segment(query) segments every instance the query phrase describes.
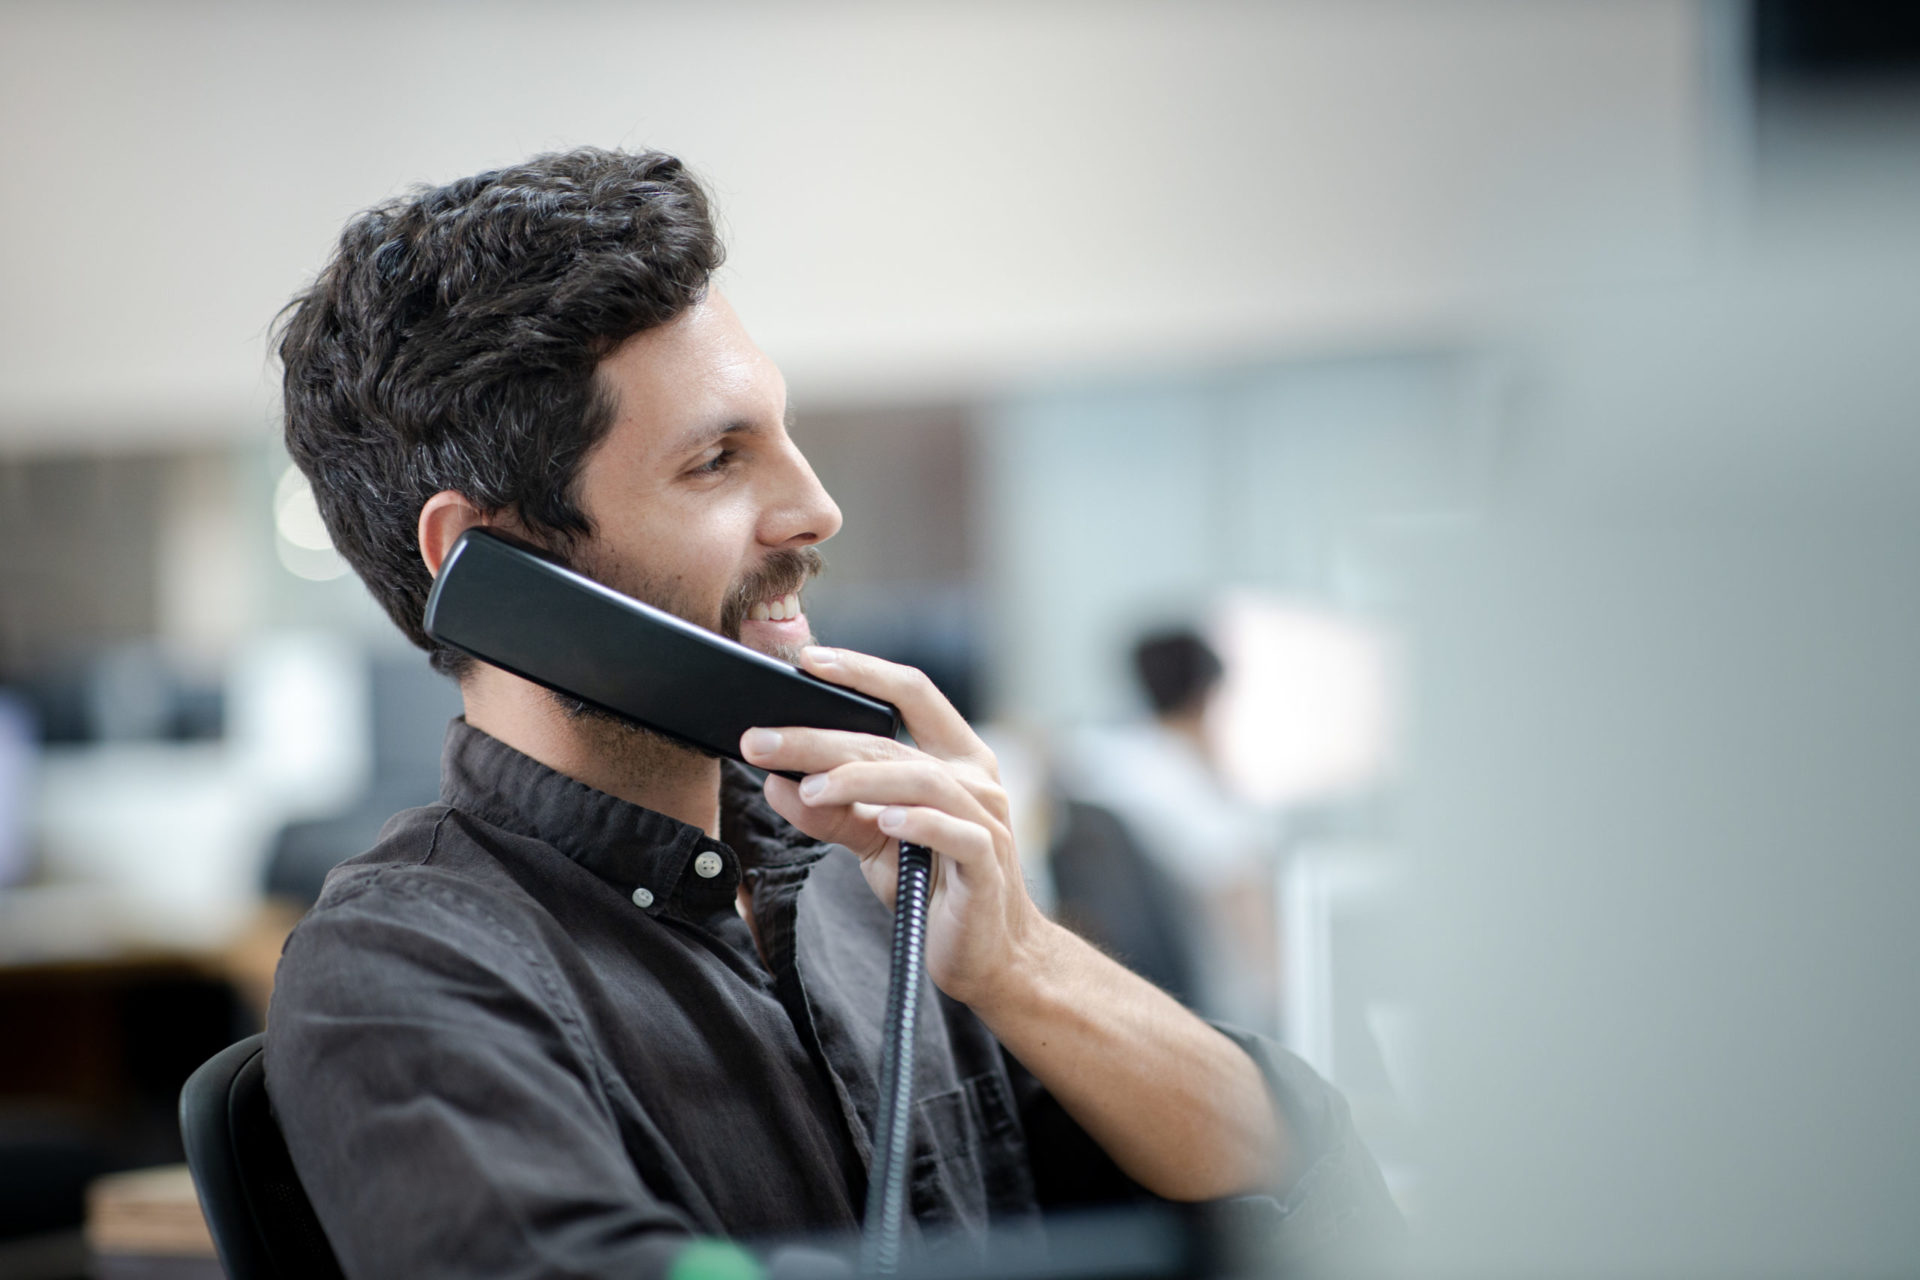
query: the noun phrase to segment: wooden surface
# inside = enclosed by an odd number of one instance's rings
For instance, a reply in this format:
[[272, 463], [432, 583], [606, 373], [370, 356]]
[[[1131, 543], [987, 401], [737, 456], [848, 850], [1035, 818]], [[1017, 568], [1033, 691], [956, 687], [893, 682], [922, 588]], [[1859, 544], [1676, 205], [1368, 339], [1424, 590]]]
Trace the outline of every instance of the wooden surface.
[[86, 1235], [89, 1247], [95, 1254], [214, 1257], [216, 1252], [186, 1165], [177, 1165], [110, 1175], [96, 1180], [88, 1191]]

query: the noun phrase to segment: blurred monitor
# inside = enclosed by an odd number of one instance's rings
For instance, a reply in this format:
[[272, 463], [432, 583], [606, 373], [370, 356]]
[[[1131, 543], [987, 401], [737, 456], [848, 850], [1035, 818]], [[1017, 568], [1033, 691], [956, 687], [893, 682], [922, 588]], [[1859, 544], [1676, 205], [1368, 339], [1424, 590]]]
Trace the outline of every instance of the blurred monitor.
[[1753, 10], [1753, 45], [1756, 69], [1763, 82], [1830, 85], [1899, 80], [1920, 81], [1920, 8], [1878, 0], [1757, 0]]
[[39, 748], [36, 722], [27, 700], [11, 691], [0, 689], [0, 889], [25, 881], [31, 870], [31, 852], [29, 814], [31, 776]]

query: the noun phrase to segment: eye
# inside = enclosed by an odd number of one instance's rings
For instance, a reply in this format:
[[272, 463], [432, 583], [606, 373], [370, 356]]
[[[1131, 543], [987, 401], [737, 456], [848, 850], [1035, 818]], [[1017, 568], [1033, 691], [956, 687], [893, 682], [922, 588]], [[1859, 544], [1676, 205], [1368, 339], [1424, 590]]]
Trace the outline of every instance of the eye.
[[723, 447], [708, 461], [692, 469], [691, 474], [709, 475], [722, 473], [730, 468], [737, 459], [737, 450]]

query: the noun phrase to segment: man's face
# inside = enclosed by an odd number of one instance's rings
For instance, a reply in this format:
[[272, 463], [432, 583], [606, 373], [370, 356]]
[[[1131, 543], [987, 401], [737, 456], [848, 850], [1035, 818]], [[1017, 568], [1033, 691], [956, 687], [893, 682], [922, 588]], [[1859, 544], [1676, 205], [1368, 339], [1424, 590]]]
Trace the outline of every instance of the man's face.
[[725, 298], [714, 294], [665, 325], [634, 336], [602, 361], [596, 375], [615, 396], [616, 421], [582, 466], [579, 497], [595, 535], [575, 549], [572, 562], [591, 577], [766, 653], [792, 660], [812, 636], [798, 600], [801, 587], [821, 566], [816, 545], [835, 534], [843, 519], [787, 433], [785, 379], [751, 340]]

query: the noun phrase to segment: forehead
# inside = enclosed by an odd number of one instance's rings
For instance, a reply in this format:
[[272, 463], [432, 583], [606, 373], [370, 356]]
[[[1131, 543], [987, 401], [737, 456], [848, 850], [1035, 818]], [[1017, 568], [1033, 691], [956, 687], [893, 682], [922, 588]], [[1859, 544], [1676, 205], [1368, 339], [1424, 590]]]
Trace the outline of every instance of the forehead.
[[714, 292], [667, 323], [633, 336], [600, 362], [595, 375], [615, 396], [616, 418], [604, 446], [626, 453], [660, 457], [699, 447], [718, 432], [744, 427], [762, 430], [779, 424], [785, 411], [786, 387], [778, 369], [755, 344], [724, 297]]

